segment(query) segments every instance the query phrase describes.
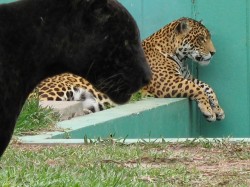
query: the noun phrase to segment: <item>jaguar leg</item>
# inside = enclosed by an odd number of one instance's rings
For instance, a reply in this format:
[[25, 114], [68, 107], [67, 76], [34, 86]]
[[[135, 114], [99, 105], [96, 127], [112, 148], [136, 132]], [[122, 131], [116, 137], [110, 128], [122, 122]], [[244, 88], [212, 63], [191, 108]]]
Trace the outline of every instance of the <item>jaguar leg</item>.
[[164, 85], [166, 89], [159, 92], [160, 91], [154, 89], [154, 85], [150, 85], [146, 88], [148, 92], [156, 97], [175, 98], [181, 98], [181, 97], [185, 98], [189, 98], [196, 101], [201, 111], [208, 121], [216, 121], [216, 115], [211, 106], [209, 102], [209, 99], [207, 95], [203, 89], [202, 89], [196, 84], [190, 80], [188, 80], [180, 76], [173, 79], [166, 86], [166, 82]]
[[212, 88], [207, 84], [197, 79], [193, 79], [192, 81], [202, 89], [203, 89], [209, 100], [211, 106], [215, 114], [216, 114], [216, 118], [217, 120], [221, 120], [225, 118], [225, 114], [223, 110], [220, 106], [216, 95]]

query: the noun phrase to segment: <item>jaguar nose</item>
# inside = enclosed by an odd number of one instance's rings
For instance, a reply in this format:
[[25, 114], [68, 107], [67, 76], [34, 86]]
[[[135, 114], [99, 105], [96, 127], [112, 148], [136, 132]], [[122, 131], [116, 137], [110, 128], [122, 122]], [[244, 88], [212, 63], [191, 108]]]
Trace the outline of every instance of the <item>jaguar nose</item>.
[[216, 52], [210, 52], [210, 53], [212, 57], [215, 53]]

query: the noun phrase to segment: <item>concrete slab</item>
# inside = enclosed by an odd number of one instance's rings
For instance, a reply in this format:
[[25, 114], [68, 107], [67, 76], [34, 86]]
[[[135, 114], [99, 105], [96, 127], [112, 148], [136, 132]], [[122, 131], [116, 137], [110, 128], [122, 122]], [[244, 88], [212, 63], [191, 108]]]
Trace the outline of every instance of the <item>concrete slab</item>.
[[47, 106], [52, 108], [56, 111], [59, 112], [60, 116], [60, 120], [62, 121], [71, 119], [71, 118], [79, 116], [83, 116], [90, 113], [90, 111], [86, 110], [83, 109], [83, 105], [82, 105], [81, 101], [43, 101], [39, 103], [39, 104], [44, 107], [48, 107]]
[[93, 139], [110, 137], [111, 133], [115, 138], [138, 139], [171, 138], [187, 138], [192, 137], [193, 128], [196, 128], [190, 116], [192, 115], [189, 99], [159, 99], [151, 98], [145, 100], [120, 106], [99, 112], [80, 117], [73, 118], [70, 120], [63, 121], [58, 123], [59, 127], [66, 130], [63, 132], [49, 132], [41, 135], [21, 137], [19, 138], [22, 143], [44, 143], [46, 144], [51, 143], [79, 143], [84, 142], [84, 138]]

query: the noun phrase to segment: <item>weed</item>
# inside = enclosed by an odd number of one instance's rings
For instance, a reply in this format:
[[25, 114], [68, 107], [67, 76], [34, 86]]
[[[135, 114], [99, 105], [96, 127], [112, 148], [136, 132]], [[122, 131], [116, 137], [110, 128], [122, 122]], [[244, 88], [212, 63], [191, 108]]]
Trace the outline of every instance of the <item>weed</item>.
[[56, 124], [59, 120], [59, 114], [53, 111], [53, 109], [49, 107], [44, 108], [39, 105], [39, 101], [38, 98], [32, 97], [26, 101], [18, 118], [16, 125], [15, 131], [15, 135], [21, 135], [29, 133], [32, 133], [50, 128]]

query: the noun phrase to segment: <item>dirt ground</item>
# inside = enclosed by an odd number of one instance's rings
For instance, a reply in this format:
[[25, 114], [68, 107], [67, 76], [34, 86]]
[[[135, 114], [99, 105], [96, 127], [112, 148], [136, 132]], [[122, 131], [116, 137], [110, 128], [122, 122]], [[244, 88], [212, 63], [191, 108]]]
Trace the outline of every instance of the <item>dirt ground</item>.
[[[231, 183], [232, 178], [235, 178], [235, 180], [239, 180], [239, 183], [243, 182], [250, 186], [250, 146], [248, 145], [234, 143], [230, 143], [222, 143], [215, 145], [205, 145], [187, 146], [183, 145], [173, 144], [170, 149], [172, 149], [174, 153], [173, 158], [184, 164], [190, 168], [194, 168], [200, 172], [204, 176], [213, 184], [213, 180], [215, 185], [221, 185], [226, 186]], [[185, 156], [179, 156], [181, 155], [187, 155]]]
[[[198, 142], [190, 142], [174, 143], [169, 143], [165, 146], [144, 145], [143, 151], [148, 152], [149, 149], [151, 153], [159, 154], [161, 155], [168, 151], [167, 157], [151, 157], [147, 154], [139, 158], [141, 166], [147, 168], [154, 168], [175, 165], [182, 165], [188, 168], [190, 172], [196, 171], [196, 172], [200, 173], [200, 177], [193, 181], [191, 186], [250, 186], [250, 143], [238, 142], [228, 142], [224, 141], [212, 143], [208, 141]], [[12, 146], [17, 149], [38, 151], [44, 149], [53, 149], [54, 146], [28, 145], [12, 143]], [[138, 166], [138, 159], [133, 159], [121, 162], [113, 160], [102, 160], [107, 163], [111, 162], [127, 168], [132, 168]], [[152, 178], [147, 178], [149, 183], [155, 180]], [[245, 185], [238, 185], [243, 184]]]

